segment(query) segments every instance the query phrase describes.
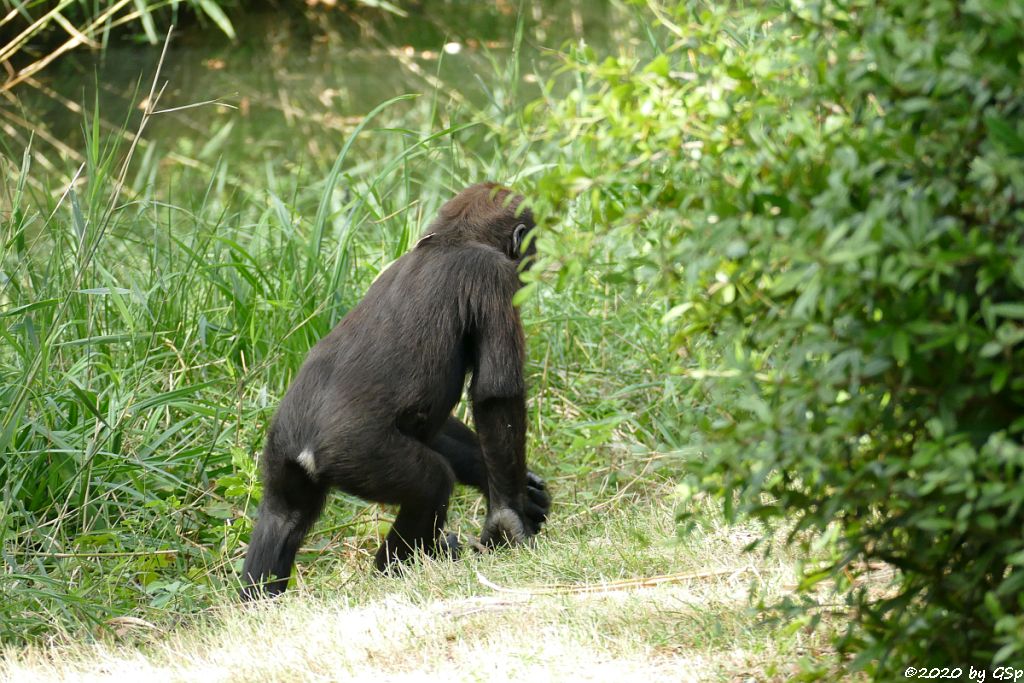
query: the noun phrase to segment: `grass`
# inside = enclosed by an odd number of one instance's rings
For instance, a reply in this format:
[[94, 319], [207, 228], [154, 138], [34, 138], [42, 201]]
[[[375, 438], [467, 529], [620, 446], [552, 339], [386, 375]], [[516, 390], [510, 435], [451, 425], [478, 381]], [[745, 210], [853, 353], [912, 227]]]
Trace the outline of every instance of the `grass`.
[[[0, 351], [0, 448], [6, 453], [0, 471], [3, 488], [3, 539], [9, 570], [0, 580], [9, 615], [0, 637], [20, 639], [47, 630], [51, 621], [91, 628], [125, 600], [167, 598], [158, 576], [187, 574], [190, 584], [220, 590], [203, 577], [230, 575], [245, 517], [257, 486], [251, 457], [259, 445], [266, 418], [312, 341], [328, 331], [383, 265], [403, 251], [420, 223], [401, 164], [420, 149], [385, 134], [381, 152], [398, 161], [384, 169], [385, 177], [349, 177], [344, 197], [334, 191], [345, 155], [323, 181], [328, 190], [313, 198], [288, 187], [271, 188], [264, 207], [243, 202], [241, 211], [228, 208], [232, 198], [211, 185], [172, 205], [150, 186], [122, 175], [125, 148], [101, 141], [89, 126], [88, 159], [78, 182], [60, 191], [31, 189], [29, 158], [11, 173], [16, 183], [6, 186], [5, 220], [0, 228], [4, 279], [0, 299], [5, 326]], [[118, 594], [97, 595], [97, 583]], [[137, 176], [148, 176], [145, 158]]]
[[[392, 98], [376, 107], [327, 153], [333, 161], [233, 165], [230, 155], [211, 166], [184, 164], [142, 135], [162, 120], [157, 73], [142, 112], [130, 111], [119, 126], [110, 126], [95, 105], [83, 115], [81, 164], [58, 169], [28, 145], [17, 154], [5, 145], [0, 205], [0, 530], [5, 570], [0, 575], [0, 641], [19, 644], [63, 634], [75, 638], [95, 638], [107, 631], [111, 620], [130, 615], [165, 626], [182, 616], [233, 601], [237, 573], [260, 493], [255, 454], [261, 450], [266, 422], [309, 348], [337, 323], [380, 271], [409, 247], [443, 201], [468, 183], [489, 177], [525, 188], [540, 159], [527, 141], [503, 144], [517, 124], [515, 89], [501, 85], [518, 74], [519, 22], [509, 65], [496, 63], [491, 105], [483, 110], [449, 109], [446, 124], [438, 125], [438, 96]], [[544, 282], [522, 306], [531, 348], [531, 461], [573, 505], [598, 508], [670, 465], [679, 444], [670, 427], [673, 414], [691, 401], [677, 390], [658, 317], [635, 305], [638, 292], [617, 292], [601, 280], [599, 267], [556, 290]], [[351, 499], [332, 508], [310, 540], [311, 548], [364, 551], [390, 519], [376, 508]]]
[[[114, 0], [99, 6], [77, 0], [64, 0], [60, 2], [25, 6], [3, 2], [0, 26], [6, 29], [5, 36], [10, 41], [0, 44], [0, 58], [18, 68], [9, 68], [6, 78], [0, 82], [0, 92], [8, 91], [42, 71], [60, 57], [84, 46], [95, 48], [108, 44], [114, 31], [120, 27], [136, 25], [151, 44], [159, 44], [160, 37], [153, 17], [169, 3], [159, 1], [133, 0]], [[235, 30], [219, 4], [213, 0], [201, 1], [187, 2], [195, 12], [210, 20], [229, 38], [235, 38]], [[40, 53], [39, 45], [34, 42], [40, 40], [49, 45]], [[177, 2], [171, 13], [177, 15]]]
[[[445, 158], [437, 138], [366, 130], [356, 144], [371, 145], [381, 157], [401, 160], [372, 175], [352, 170], [343, 151], [325, 178], [271, 182], [263, 202], [208, 186], [181, 192], [173, 204], [143, 180], [152, 174], [144, 158], [118, 193], [123, 148], [91, 138], [83, 184], [34, 192], [27, 160], [15, 173], [3, 235], [5, 343], [2, 350], [5, 457], [0, 465], [4, 485], [3, 546], [8, 569], [0, 578], [0, 636], [8, 644], [0, 677], [62, 680], [121, 675], [299, 680], [348, 669], [356, 678], [375, 672], [416, 678], [424, 672], [481, 677], [496, 670], [513, 678], [583, 671], [594, 680], [695, 668], [700, 674], [740, 670], [773, 646], [746, 598], [747, 587], [777, 593], [791, 568], [753, 566], [738, 552], [744, 538], [715, 525], [678, 545], [668, 478], [681, 443], [670, 427], [673, 414], [693, 404], [669, 372], [674, 360], [664, 353], [664, 328], [634, 293], [613, 290], [596, 271], [556, 289], [543, 284], [522, 307], [530, 343], [530, 463], [548, 478], [556, 496], [552, 520], [535, 548], [445, 564], [424, 563], [399, 580], [370, 577], [369, 558], [393, 512], [339, 495], [305, 544], [294, 591], [268, 610], [240, 611], [235, 600], [236, 578], [260, 490], [255, 462], [268, 418], [310, 345], [334, 325], [384, 265], [404, 251], [455, 184], [438, 178], [419, 179], [406, 163], [422, 155]], [[710, 572], [705, 576], [650, 587], [530, 594], [494, 592], [476, 574], [506, 587], [595, 586], [631, 578]], [[455, 525], [465, 534], [479, 533], [480, 499], [464, 493], [457, 499]], [[508, 177], [499, 165], [477, 162], [471, 169], [446, 168], [450, 177]]]
[[[780, 642], [754, 605], [785, 595], [794, 582], [795, 559], [757, 560], [740, 553], [750, 534], [722, 527], [713, 511], [701, 510], [693, 533], [678, 541], [672, 491], [681, 460], [695, 452], [679, 416], [705, 412], [698, 387], [676, 372], [690, 361], [670, 353], [663, 297], [604, 277], [616, 258], [615, 243], [595, 243], [591, 261], [558, 279], [541, 274], [521, 308], [529, 342], [530, 463], [548, 479], [556, 498], [550, 524], [534, 548], [469, 558], [456, 564], [424, 562], [397, 580], [372, 577], [369, 558], [394, 512], [338, 495], [301, 551], [294, 591], [265, 609], [240, 610], [236, 601], [237, 575], [260, 494], [256, 463], [268, 420], [309, 348], [341, 319], [380, 271], [409, 247], [443, 201], [467, 183], [490, 178], [527, 188], [546, 160], [518, 130], [521, 103], [515, 101], [520, 23], [509, 65], [496, 62], [491, 107], [472, 112], [452, 107], [440, 126], [437, 96], [386, 100], [320, 159], [245, 165], [201, 152], [203, 163], [188, 164], [136, 134], [161, 116], [152, 90], [148, 109], [110, 130], [95, 107], [84, 118], [83, 166], [55, 173], [32, 148], [0, 158], [7, 181], [0, 188], [0, 466], [0, 642], [5, 643], [0, 678], [66, 680], [126, 676], [167, 679], [308, 680], [349, 672], [350, 677], [565, 679], [785, 677], [802, 655], [817, 659], [825, 638], [797, 633]], [[545, 223], [541, 241], [575, 240], [592, 233], [584, 210]], [[453, 524], [464, 534], [479, 533], [480, 499], [460, 493]], [[671, 575], [671, 581], [623, 586], [615, 582]]]
[[[179, 625], [155, 627], [131, 620], [116, 620], [107, 635], [93, 643], [67, 641], [56, 646], [6, 650], [0, 664], [0, 676], [15, 680], [82, 680], [98, 678], [161, 680], [321, 680], [341, 676], [358, 680], [482, 680], [486, 679], [614, 681], [648, 676], [658, 680], [735, 680], [741, 677], [784, 680], [793, 673], [799, 655], [820, 646], [819, 640], [799, 635], [780, 648], [755, 605], [758, 599], [774, 599], [787, 592], [796, 580], [793, 560], [784, 556], [762, 563], [740, 552], [748, 537], [743, 528], [720, 526], [708, 512], [706, 524], [681, 543], [674, 539], [674, 513], [665, 490], [651, 490], [646, 495], [620, 496], [601, 512], [565, 503], [558, 505], [549, 527], [533, 548], [470, 557], [455, 563], [424, 560], [396, 579], [370, 576], [367, 554], [325, 553], [302, 564], [297, 588], [280, 600], [245, 611], [232, 604], [213, 607]], [[616, 584], [624, 577], [667, 576], [662, 582]]]
[[[159, 154], [133, 155], [135, 132], [160, 115], [153, 97], [148, 111], [111, 134], [102, 133], [96, 110], [85, 121], [85, 163], [64, 186], [34, 166], [27, 150], [19, 167], [5, 160], [9, 182], [2, 187], [0, 327], [0, 466], [2, 538], [6, 570], [0, 577], [0, 640], [21, 644], [59, 632], [91, 638], [126, 613], [161, 622], [233, 599], [236, 575], [260, 491], [255, 461], [267, 421], [309, 347], [339, 320], [382, 268], [407, 249], [440, 204], [460, 186], [481, 178], [511, 179], [521, 160], [496, 154], [492, 162], [467, 152], [461, 126], [418, 134], [409, 124], [429, 116], [430, 103], [383, 103], [340, 147], [335, 162], [323, 177], [267, 175], [262, 191], [242, 192], [219, 180], [235, 173], [223, 162], [203, 184], [186, 169], [158, 169]], [[535, 467], [557, 483], [573, 505], [602, 504], [624, 485], [627, 491], [669, 458], [653, 438], [664, 413], [677, 409], [670, 398], [659, 397], [670, 362], [658, 349], [659, 324], [629, 302], [629, 292], [596, 299], [597, 274], [557, 293], [545, 285], [523, 306], [528, 335], [535, 340], [528, 368], [532, 391], [531, 458]], [[388, 518], [362, 503], [350, 500], [330, 513], [310, 543], [320, 547], [369, 542]], [[380, 168], [353, 164], [360, 158], [388, 159]]]

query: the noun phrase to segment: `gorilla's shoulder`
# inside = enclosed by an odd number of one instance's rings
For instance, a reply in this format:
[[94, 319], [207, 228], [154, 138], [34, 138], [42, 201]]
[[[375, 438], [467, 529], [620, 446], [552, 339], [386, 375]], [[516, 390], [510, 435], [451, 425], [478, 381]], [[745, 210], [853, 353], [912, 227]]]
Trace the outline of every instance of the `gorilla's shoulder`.
[[427, 250], [422, 250], [422, 254], [412, 253], [422, 257], [424, 261], [442, 265], [446, 270], [467, 273], [480, 274], [495, 273], [516, 275], [517, 271], [516, 263], [501, 251], [492, 246], [478, 243], [464, 243]]

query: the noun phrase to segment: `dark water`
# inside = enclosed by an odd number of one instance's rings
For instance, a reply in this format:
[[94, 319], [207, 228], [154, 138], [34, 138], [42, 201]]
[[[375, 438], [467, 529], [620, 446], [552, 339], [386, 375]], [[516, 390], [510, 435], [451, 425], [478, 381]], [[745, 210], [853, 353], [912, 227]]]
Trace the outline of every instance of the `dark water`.
[[[527, 2], [521, 15], [517, 4], [505, 2], [425, 2], [408, 4], [407, 18], [379, 12], [329, 9], [250, 14], [235, 21], [238, 39], [233, 43], [213, 26], [189, 25], [175, 31], [160, 74], [159, 110], [177, 109], [151, 118], [145, 134], [146, 144], [188, 166], [205, 169], [226, 161], [233, 168], [253, 170], [268, 163], [279, 171], [301, 164], [310, 170], [330, 165], [342, 140], [367, 112], [383, 101], [402, 94], [419, 94], [419, 100], [395, 104], [380, 121], [423, 129], [439, 128], [487, 109], [512, 109], [540, 94], [538, 83], [557, 65], [557, 51], [572, 43], [585, 42], [601, 52], [616, 52], [634, 35], [628, 10], [605, 2]], [[97, 108], [105, 132], [136, 128], [160, 58], [161, 47], [122, 39], [113, 41], [103, 53], [76, 52], [54, 63], [33, 82], [16, 86], [13, 99], [0, 104], [4, 140], [0, 151], [17, 164], [33, 133], [32, 152], [44, 169], [67, 175], [83, 161], [85, 113]], [[518, 78], [510, 77], [512, 62], [518, 63]]]

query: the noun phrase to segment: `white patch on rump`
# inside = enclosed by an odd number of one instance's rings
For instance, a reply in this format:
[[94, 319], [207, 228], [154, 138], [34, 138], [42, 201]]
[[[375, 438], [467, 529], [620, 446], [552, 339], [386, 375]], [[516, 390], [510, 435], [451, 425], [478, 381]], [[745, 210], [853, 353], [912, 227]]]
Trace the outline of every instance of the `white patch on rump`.
[[312, 449], [307, 447], [300, 452], [296, 459], [298, 464], [303, 467], [311, 477], [315, 477], [316, 471], [316, 466]]

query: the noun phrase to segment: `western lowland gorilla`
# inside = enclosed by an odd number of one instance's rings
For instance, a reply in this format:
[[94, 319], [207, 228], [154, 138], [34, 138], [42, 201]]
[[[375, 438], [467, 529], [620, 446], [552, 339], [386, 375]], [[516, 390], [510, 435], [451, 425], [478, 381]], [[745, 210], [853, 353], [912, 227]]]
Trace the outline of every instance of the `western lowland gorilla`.
[[[480, 541], [486, 546], [520, 544], [538, 532], [549, 511], [550, 499], [544, 481], [526, 468], [525, 450], [524, 333], [512, 298], [520, 285], [518, 269], [535, 252], [528, 234], [536, 225], [522, 197], [492, 183], [473, 185], [446, 203], [418, 243], [380, 275], [363, 298], [332, 331], [314, 346], [282, 401], [270, 426], [262, 458], [264, 496], [243, 567], [243, 600], [285, 591], [298, 547], [321, 511], [331, 486], [361, 498], [400, 506], [394, 524], [375, 556], [375, 568], [385, 572], [420, 549], [432, 556], [458, 553], [457, 537], [442, 532], [455, 481], [478, 488], [486, 497], [487, 512]], [[452, 415], [468, 376], [475, 433]]]

